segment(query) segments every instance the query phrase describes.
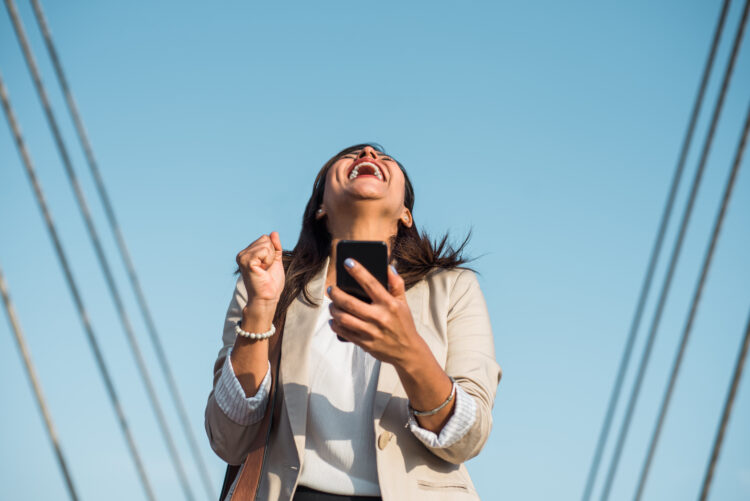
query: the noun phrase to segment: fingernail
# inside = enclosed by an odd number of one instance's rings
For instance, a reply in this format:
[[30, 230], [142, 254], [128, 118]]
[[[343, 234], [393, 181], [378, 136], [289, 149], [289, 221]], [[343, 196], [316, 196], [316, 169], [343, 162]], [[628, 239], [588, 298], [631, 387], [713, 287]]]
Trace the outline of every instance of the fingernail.
[[354, 266], [354, 260], [350, 258], [348, 258], [344, 261], [344, 265], [348, 268], [353, 268]]
[[390, 268], [392, 272], [396, 275], [398, 275], [398, 273], [396, 269], [393, 265], [389, 265]]
[[327, 292], [329, 296], [330, 296], [332, 289], [332, 288], [330, 285], [327, 289]]

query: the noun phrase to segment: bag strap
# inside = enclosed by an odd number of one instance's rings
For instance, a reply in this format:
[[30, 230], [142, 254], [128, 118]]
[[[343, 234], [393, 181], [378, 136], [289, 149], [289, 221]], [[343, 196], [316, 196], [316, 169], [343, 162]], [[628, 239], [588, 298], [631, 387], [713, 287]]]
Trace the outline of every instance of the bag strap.
[[228, 493], [229, 489], [233, 483], [242, 465], [235, 465], [227, 464], [227, 466], [223, 483], [219, 499], [219, 501], [224, 501]]
[[228, 465], [220, 499], [221, 501], [225, 499], [235, 478], [239, 475], [236, 485], [231, 497], [231, 501], [250, 501], [255, 499], [259, 485], [264, 461], [266, 456], [266, 449], [270, 435], [276, 401], [278, 393], [277, 384], [279, 373], [282, 340], [285, 319], [282, 319], [276, 335], [269, 338], [269, 361], [271, 365], [271, 386], [267, 407], [257, 433], [251, 445], [247, 456], [241, 466]]

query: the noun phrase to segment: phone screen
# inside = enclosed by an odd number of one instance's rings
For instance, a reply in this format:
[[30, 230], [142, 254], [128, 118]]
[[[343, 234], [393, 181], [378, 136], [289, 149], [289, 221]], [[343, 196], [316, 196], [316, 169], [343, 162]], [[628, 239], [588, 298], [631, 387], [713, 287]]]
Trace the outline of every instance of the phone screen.
[[388, 280], [387, 275], [388, 256], [386, 243], [382, 241], [365, 241], [343, 240], [338, 242], [336, 252], [337, 256], [336, 265], [337, 286], [349, 294], [354, 296], [368, 303], [372, 303], [371, 299], [355, 279], [348, 272], [343, 263], [345, 259], [352, 257], [361, 264], [387, 289]]

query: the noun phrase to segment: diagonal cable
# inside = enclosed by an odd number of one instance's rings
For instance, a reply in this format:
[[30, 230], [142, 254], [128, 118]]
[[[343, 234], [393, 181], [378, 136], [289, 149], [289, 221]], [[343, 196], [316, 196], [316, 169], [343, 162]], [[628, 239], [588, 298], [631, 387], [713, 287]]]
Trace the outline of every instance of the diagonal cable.
[[711, 455], [703, 481], [699, 501], [705, 501], [707, 498], [715, 468], [721, 448], [731, 412], [741, 378], [748, 349], [750, 345], [750, 316], [747, 323], [743, 340], [738, 355], [733, 373], [733, 377], [730, 386], [725, 402], [720, 422], [714, 442]]
[[59, 238], [29, 155], [9, 101], [6, 88], [0, 75], [0, 98], [18, 150], [33, 188], [37, 201], [41, 210], [66, 280], [95, 358], [101, 376], [104, 382], [109, 398], [118, 418], [119, 424], [125, 437], [142, 485], [148, 499], [153, 501], [155, 498], [120, 402], [115, 390], [113, 382], [105, 362], [92, 326]]
[[35, 370], [32, 362], [30, 353], [26, 343], [24, 335], [14, 309], [3, 274], [0, 267], [0, 290], [11, 327], [14, 332], [16, 342], [23, 360], [27, 375], [31, 384], [51, 442], [53, 447], [58, 464], [63, 475], [70, 498], [74, 501], [79, 499], [66, 461], [59, 443], [58, 437]]
[[197, 441], [190, 425], [187, 413], [153, 319], [129, 253], [101, 174], [89, 139], [66, 77], [58, 54], [52, 39], [50, 31], [39, 0], [31, 0], [36, 19], [42, 34], [60, 86], [95, 183], [99, 197], [115, 239], [133, 289], [164, 377], [167, 382], [185, 434], [201, 476], [207, 496], [212, 499], [216, 497], [207, 468], [198, 447]]
[[676, 196], [694, 133], [695, 128], [713, 66], [717, 50], [727, 15], [730, 0], [724, 0], [700, 84], [675, 170], [667, 201], [664, 207], [660, 223], [651, 253], [647, 270], [641, 288], [638, 301], [612, 391], [587, 478], [582, 500], [589, 501], [600, 465], [603, 452], [610, 430], [634, 344], [640, 325], [643, 313], [666, 232], [672, 212]]
[[679, 258], [682, 246], [713, 140], [738, 54], [743, 38], [750, 4], [750, 0], [746, 0], [744, 8], [734, 40], [730, 57], [723, 78], [717, 101], [715, 105], [710, 124], [695, 174], [686, 206], [683, 213], [677, 237], [670, 258], [668, 268], [642, 355], [636, 374], [634, 383], [627, 407], [603, 490], [602, 500], [608, 499], [624, 444], [648, 364], [651, 352], [674, 274]]
[[192, 501], [193, 497], [189, 482], [160, 404], [147, 367], [125, 309], [111, 270], [90, 214], [85, 198], [78, 181], [51, 107], [13, 0], [6, 0], [5, 3], [32, 77], [65, 169], [87, 229], [113, 301], [117, 310], [144, 385], [183, 490], [186, 497]]
[[668, 383], [646, 457], [642, 469], [634, 500], [640, 500], [648, 475], [653, 456], [655, 452], [677, 378], [683, 357], [689, 338], [702, 293], [710, 268], [713, 256], [726, 212], [732, 193], [737, 175], [741, 165], [744, 150], [750, 129], [750, 106], [747, 112], [743, 131], [739, 142], [730, 174], [727, 180], [719, 211], [714, 222], [710, 243], [705, 255], [701, 269], [700, 276], [695, 289], [687, 319]]

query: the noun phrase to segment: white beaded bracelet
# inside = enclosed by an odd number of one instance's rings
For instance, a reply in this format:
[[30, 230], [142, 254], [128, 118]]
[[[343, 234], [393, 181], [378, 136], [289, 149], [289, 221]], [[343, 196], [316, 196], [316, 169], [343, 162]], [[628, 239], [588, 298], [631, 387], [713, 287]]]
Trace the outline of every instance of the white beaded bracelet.
[[242, 330], [240, 325], [241, 321], [236, 322], [235, 330], [236, 334], [240, 336], [254, 340], [260, 340], [267, 339], [274, 335], [276, 330], [275, 325], [272, 324], [270, 330], [266, 332], [260, 333], [253, 333]]

